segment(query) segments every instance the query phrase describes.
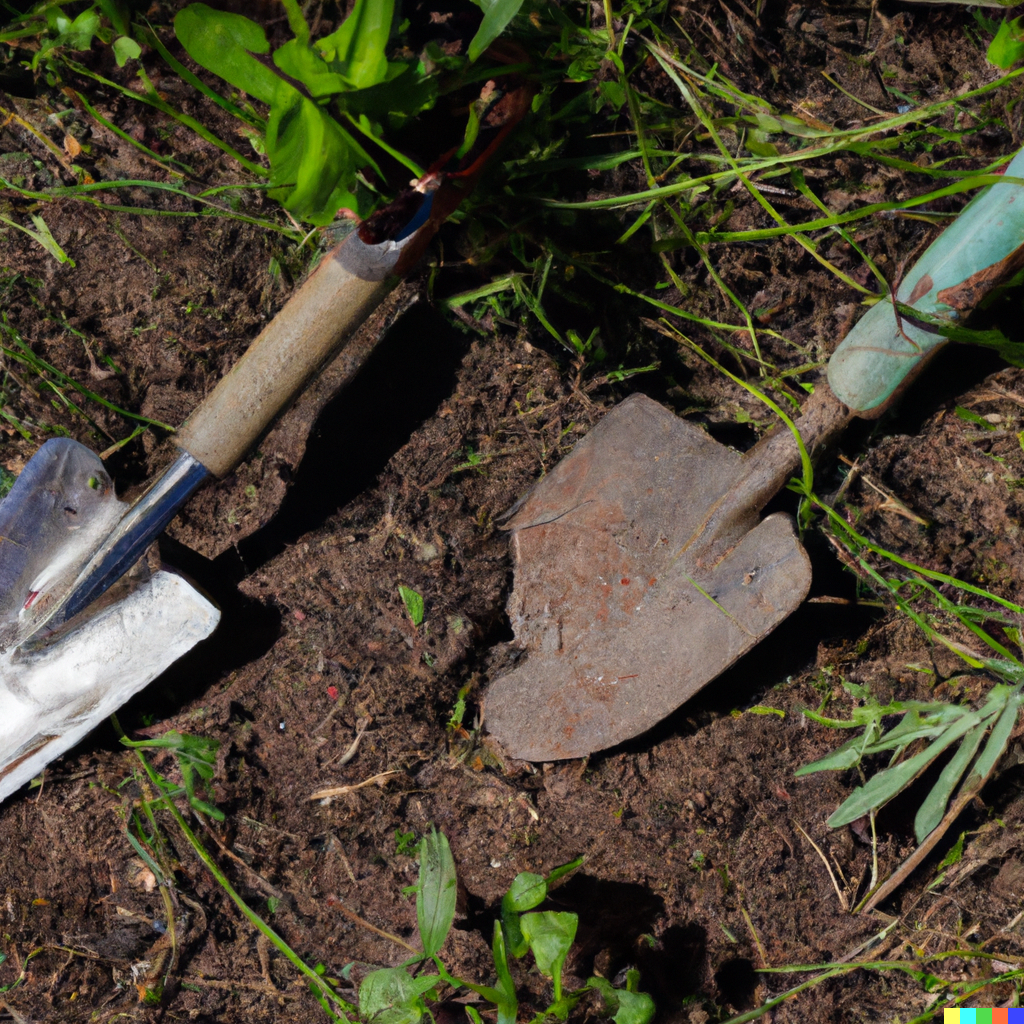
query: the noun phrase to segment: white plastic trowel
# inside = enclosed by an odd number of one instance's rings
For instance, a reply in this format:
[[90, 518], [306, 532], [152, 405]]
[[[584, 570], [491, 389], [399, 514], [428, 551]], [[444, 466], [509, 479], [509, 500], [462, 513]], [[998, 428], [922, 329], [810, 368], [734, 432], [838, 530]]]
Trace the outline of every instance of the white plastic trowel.
[[[217, 608], [182, 577], [162, 568], [152, 572], [143, 569], [99, 604], [58, 631], [17, 647], [12, 644], [0, 656], [0, 801], [34, 778], [49, 762], [78, 743], [88, 732], [214, 630], [221, 616]], [[116, 498], [111, 480], [96, 454], [73, 440], [50, 439], [29, 462], [0, 507], [0, 637], [15, 638], [38, 609], [73, 582], [81, 563], [127, 508]]]

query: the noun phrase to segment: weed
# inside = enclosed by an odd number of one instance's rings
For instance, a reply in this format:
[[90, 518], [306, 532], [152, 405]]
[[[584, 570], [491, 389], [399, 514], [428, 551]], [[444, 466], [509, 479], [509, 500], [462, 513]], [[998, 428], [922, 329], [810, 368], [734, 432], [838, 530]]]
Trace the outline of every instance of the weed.
[[472, 684], [466, 684], [458, 690], [457, 698], [447, 725], [449, 732], [453, 732], [461, 728], [467, 707], [467, 696], [472, 688]]
[[[551, 885], [582, 865], [582, 858], [555, 869], [546, 877], [526, 872], [517, 876], [502, 901], [499, 919], [494, 922], [492, 949], [496, 982], [494, 987], [457, 978], [448, 971], [439, 956], [454, 923], [458, 885], [454, 862], [446, 837], [433, 828], [414, 846], [419, 859], [419, 881], [405, 892], [416, 896], [416, 911], [421, 950], [400, 966], [371, 970], [359, 983], [357, 1005], [340, 998], [324, 964], [309, 967], [241, 898], [178, 809], [175, 800], [184, 797], [200, 822], [208, 816], [223, 821], [224, 815], [199, 795], [198, 788], [212, 782], [217, 749], [215, 741], [171, 731], [158, 739], [121, 742], [135, 750], [145, 774], [138, 780], [145, 796], [132, 816], [127, 839], [160, 882], [167, 909], [172, 948], [176, 949], [173, 870], [166, 840], [160, 832], [154, 813], [166, 809], [189, 844], [239, 910], [309, 981], [311, 991], [332, 1022], [348, 1022], [355, 1016], [375, 1024], [416, 1024], [431, 1013], [427, 1003], [440, 1001], [442, 989], [467, 990], [495, 1006], [500, 1024], [515, 1024], [519, 1005], [508, 957], [521, 958], [530, 952], [540, 973], [552, 981], [553, 999], [534, 1019], [539, 1022], [550, 1015], [564, 1021], [573, 1007], [590, 991], [598, 992], [615, 1024], [649, 1024], [655, 1008], [649, 996], [638, 991], [639, 974], [630, 969], [625, 988], [617, 989], [603, 978], [593, 977], [582, 990], [563, 991], [562, 968], [574, 942], [578, 921], [577, 915], [565, 912], [533, 910], [546, 900]], [[143, 752], [154, 749], [173, 751], [184, 781], [179, 787], [154, 769]], [[159, 1003], [165, 979], [151, 973], [139, 988], [143, 1001]], [[398, 853], [412, 853], [415, 834], [395, 832]], [[466, 1006], [472, 1024], [482, 1024], [482, 1018], [474, 1006]], [[267, 907], [271, 915], [281, 906], [279, 897]], [[430, 961], [438, 973], [418, 973]], [[172, 968], [176, 961], [174, 955], [163, 967]]]
[[988, 47], [986, 55], [989, 62], [1003, 70], [1008, 70], [1024, 58], [1024, 18], [1019, 17], [1012, 19], [1007, 19], [1000, 23], [994, 37]]
[[72, 396], [78, 395], [126, 418], [148, 426], [155, 426], [171, 432], [175, 429], [168, 424], [130, 412], [109, 401], [83, 385], [36, 354], [14, 325], [10, 323], [6, 313], [0, 313], [0, 353], [14, 360], [29, 371], [43, 388], [51, 392], [59, 402], [58, 408], [62, 407], [86, 420], [98, 433], [107, 433], [80, 407]]
[[[895, 797], [951, 746], [957, 748], [915, 816], [915, 835], [920, 843], [939, 825], [955, 789], [971, 767], [964, 783], [965, 791], [977, 791], [991, 773], [1005, 749], [1023, 699], [1020, 682], [1014, 687], [999, 683], [992, 686], [983, 705], [977, 710], [941, 702], [894, 701], [882, 706], [871, 695], [867, 687], [844, 682], [846, 691], [864, 702], [847, 721], [828, 718], [808, 710], [804, 714], [827, 727], [863, 730], [832, 754], [795, 772], [799, 777], [823, 770], [843, 770], [858, 767], [866, 756], [886, 752], [890, 753], [890, 765], [854, 791], [829, 819], [831, 828], [848, 824], [876, 810]], [[899, 724], [883, 733], [882, 718], [897, 714], [902, 716]], [[906, 749], [920, 741], [928, 741], [922, 750], [903, 760]]]
[[417, 849], [419, 841], [414, 831], [404, 833], [399, 830], [395, 830], [394, 836], [396, 843], [396, 854], [401, 855], [411, 855], [415, 853]]

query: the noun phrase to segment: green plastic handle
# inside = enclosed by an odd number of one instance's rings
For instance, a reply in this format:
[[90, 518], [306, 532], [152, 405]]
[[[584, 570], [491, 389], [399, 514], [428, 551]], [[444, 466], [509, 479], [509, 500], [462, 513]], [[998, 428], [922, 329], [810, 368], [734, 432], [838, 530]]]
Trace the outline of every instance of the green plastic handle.
[[[1003, 283], [1024, 266], [1024, 187], [1008, 181], [994, 184], [975, 197], [911, 268], [897, 290], [897, 300], [921, 312], [959, 325], [992, 289]], [[879, 415], [899, 390], [906, 386], [947, 339], [934, 328], [901, 314], [898, 322], [891, 297], [885, 298], [866, 313], [837, 348], [828, 365], [828, 382], [836, 397], [859, 415]], [[1024, 150], [1019, 152], [1005, 170], [1008, 177], [1024, 177]]]

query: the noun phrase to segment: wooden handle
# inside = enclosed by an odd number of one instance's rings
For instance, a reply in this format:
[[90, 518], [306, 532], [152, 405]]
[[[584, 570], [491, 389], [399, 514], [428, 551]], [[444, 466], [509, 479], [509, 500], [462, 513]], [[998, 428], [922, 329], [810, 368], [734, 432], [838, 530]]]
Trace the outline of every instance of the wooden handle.
[[406, 241], [366, 245], [355, 232], [324, 258], [317, 269], [250, 346], [248, 350], [180, 429], [175, 442], [217, 477], [224, 477], [244, 458], [277, 415], [296, 398], [308, 381], [345, 344], [399, 280], [393, 273]]

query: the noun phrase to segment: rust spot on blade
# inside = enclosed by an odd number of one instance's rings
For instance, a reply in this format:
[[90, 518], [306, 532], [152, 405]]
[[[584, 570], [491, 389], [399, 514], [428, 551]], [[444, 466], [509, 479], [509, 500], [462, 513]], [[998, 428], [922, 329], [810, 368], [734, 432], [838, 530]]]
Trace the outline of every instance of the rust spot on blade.
[[908, 299], [908, 303], [912, 304], [929, 292], [932, 288], [934, 283], [931, 275], [925, 274], [917, 283], [914, 287]]
[[985, 268], [958, 284], [942, 290], [937, 295], [938, 301], [961, 312], [968, 312], [974, 309], [988, 293], [1005, 282], [1024, 267], [1024, 245], [1021, 245], [1002, 260]]

